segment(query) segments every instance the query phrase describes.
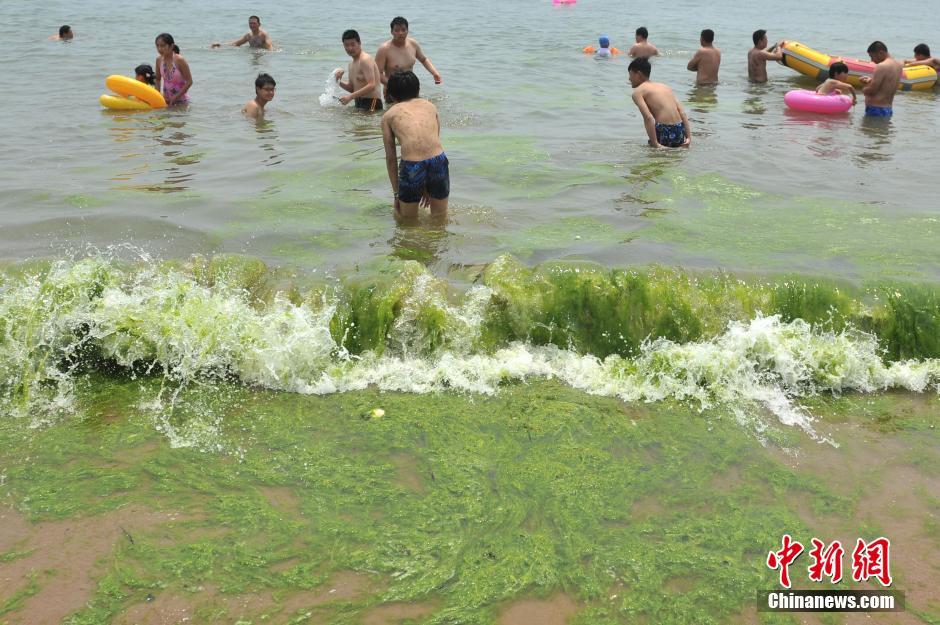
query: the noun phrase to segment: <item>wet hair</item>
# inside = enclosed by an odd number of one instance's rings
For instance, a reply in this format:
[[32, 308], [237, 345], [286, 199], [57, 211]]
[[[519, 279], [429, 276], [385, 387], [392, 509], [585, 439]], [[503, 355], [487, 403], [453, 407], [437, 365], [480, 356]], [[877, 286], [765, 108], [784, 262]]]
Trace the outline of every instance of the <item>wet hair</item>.
[[888, 49], [884, 43], [880, 41], [873, 41], [867, 49], [868, 54], [877, 53], [887, 53]]
[[709, 44], [713, 43], [715, 34], [712, 29], [705, 29], [701, 31], [700, 37], [702, 41]]
[[766, 36], [767, 31], [764, 29], [757, 29], [752, 35], [752, 39], [755, 46], [757, 46], [762, 39]]
[[352, 29], [347, 29], [349, 30], [344, 31], [342, 35], [342, 41], [344, 42], [347, 40], [354, 40], [361, 43], [360, 36], [357, 31]]
[[829, 77], [834, 79], [837, 74], [844, 73], [848, 73], [849, 69], [846, 63], [839, 61], [841, 62], [836, 62], [830, 65], [829, 70]]
[[635, 32], [636, 36], [642, 37], [643, 39], [647, 39], [649, 35], [648, 29], [646, 27], [642, 26], [638, 28], [637, 28]]
[[255, 15], [252, 15], [248, 17], [249, 21], [253, 19], [257, 20], [260, 26], [261, 21], [259, 16]]
[[60, 37], [63, 37], [71, 31], [71, 27], [68, 25], [61, 25], [58, 31]]
[[651, 65], [647, 57], [638, 57], [632, 61], [628, 67], [628, 72], [638, 72], [649, 78], [651, 73]]
[[390, 97], [397, 102], [401, 102], [410, 100], [419, 96], [420, 84], [418, 77], [410, 70], [404, 71], [396, 71], [388, 78], [388, 92]]
[[913, 51], [915, 55], [925, 56], [926, 57], [930, 57], [931, 55], [929, 47], [926, 43], [921, 43], [916, 45]]
[[151, 65], [147, 64], [141, 64], [136, 67], [134, 71], [136, 76], [142, 76], [146, 84], [153, 86], [155, 85], [155, 74]]
[[406, 30], [409, 28], [408, 20], [401, 16], [397, 16], [391, 21], [390, 26], [390, 30], [394, 30], [396, 26], [404, 26]]
[[266, 73], [259, 73], [255, 81], [255, 85], [256, 89], [260, 89], [266, 86], [276, 87], [276, 83], [272, 76]]
[[180, 53], [180, 49], [175, 43], [173, 36], [168, 33], [161, 33], [155, 38], [155, 42], [158, 42], [162, 40], [164, 44], [171, 46], [174, 52], [178, 54]]

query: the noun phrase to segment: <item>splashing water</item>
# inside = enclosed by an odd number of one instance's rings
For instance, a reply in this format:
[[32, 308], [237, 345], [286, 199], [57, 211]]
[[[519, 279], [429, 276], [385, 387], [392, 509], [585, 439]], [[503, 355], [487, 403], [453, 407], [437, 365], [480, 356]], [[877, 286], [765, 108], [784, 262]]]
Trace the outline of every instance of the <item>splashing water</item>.
[[339, 85], [336, 75], [343, 68], [336, 68], [330, 72], [324, 83], [324, 91], [319, 97], [319, 102], [322, 107], [336, 107], [341, 106], [339, 99], [341, 94], [345, 94], [345, 92]]

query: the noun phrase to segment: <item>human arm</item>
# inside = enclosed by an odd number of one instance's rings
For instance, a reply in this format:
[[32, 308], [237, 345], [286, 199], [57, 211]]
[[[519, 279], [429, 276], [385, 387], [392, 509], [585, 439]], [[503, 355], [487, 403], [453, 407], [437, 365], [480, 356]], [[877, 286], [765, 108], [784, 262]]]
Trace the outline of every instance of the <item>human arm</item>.
[[400, 210], [400, 206], [398, 196], [398, 163], [395, 136], [390, 123], [390, 117], [387, 112], [383, 117], [382, 122], [382, 132], [387, 172], [393, 193], [394, 199], [394, 204], [396, 212]]
[[364, 73], [368, 80], [365, 85], [358, 89], [353, 91], [351, 82], [348, 87], [341, 85], [352, 93], [339, 99], [344, 105], [356, 98], [367, 96], [373, 93], [380, 81], [378, 73], [378, 68], [371, 59]]
[[638, 54], [638, 48], [639, 48], [638, 44], [634, 44], [630, 49], [628, 52], [628, 56], [632, 57], [636, 57]]
[[415, 57], [427, 70], [432, 76], [434, 78], [435, 84], [442, 84], [442, 78], [430, 60], [423, 52], [420, 46], [415, 41]]
[[264, 38], [264, 42], [262, 47], [267, 50], [270, 51], [274, 50], [274, 45], [272, 40], [269, 35], [265, 31]]
[[634, 92], [632, 98], [640, 113], [643, 119], [645, 128], [648, 136], [650, 146], [655, 147], [661, 147], [656, 136], [655, 119], [645, 101], [642, 94]]
[[227, 42], [223, 44], [216, 42], [211, 45], [212, 48], [218, 48], [224, 45], [229, 45], [238, 47], [248, 42], [250, 38], [250, 33], [247, 33], [240, 38], [233, 41]]
[[[685, 129], [686, 138], [682, 145], [686, 147], [691, 144], [692, 136], [691, 125], [684, 109], [681, 103], [677, 101], [676, 104], [680, 117]], [[654, 132], [655, 130], [655, 124], [654, 126]]]
[[[342, 78], [345, 74], [345, 70], [338, 69], [334, 74], [336, 80], [339, 86], [343, 89], [348, 92], [352, 92], [353, 90], [352, 81], [346, 82], [342, 82]], [[350, 75], [352, 73], [350, 69]]]
[[860, 81], [865, 85], [862, 91], [865, 96], [873, 95], [879, 92], [883, 87], [886, 77], [886, 69], [881, 65], [877, 65], [871, 77], [861, 77]]
[[831, 83], [835, 90], [838, 90], [842, 95], [848, 94], [852, 96], [853, 106], [857, 101], [857, 97], [855, 88], [850, 84], [837, 80], [831, 79], [833, 83]]
[[386, 72], [387, 56], [386, 45], [382, 44], [378, 49], [375, 56], [375, 61], [379, 71], [380, 80], [383, 85], [387, 85], [388, 80], [388, 76]]
[[191, 72], [187, 61], [181, 56], [177, 55], [175, 59], [175, 63], [185, 82], [177, 95], [174, 98], [166, 100], [168, 104], [173, 104], [186, 94], [193, 83]]
[[779, 49], [777, 44], [772, 48], [768, 50], [761, 50], [760, 53], [761, 58], [767, 61], [781, 61], [783, 58], [783, 51]]
[[701, 51], [699, 50], [694, 54], [692, 58], [687, 65], [687, 71], [697, 71], [699, 64], [701, 60]]
[[162, 73], [162, 66], [161, 59], [159, 56], [154, 63], [154, 67], [156, 68], [154, 80], [154, 86], [157, 91], [161, 91]]

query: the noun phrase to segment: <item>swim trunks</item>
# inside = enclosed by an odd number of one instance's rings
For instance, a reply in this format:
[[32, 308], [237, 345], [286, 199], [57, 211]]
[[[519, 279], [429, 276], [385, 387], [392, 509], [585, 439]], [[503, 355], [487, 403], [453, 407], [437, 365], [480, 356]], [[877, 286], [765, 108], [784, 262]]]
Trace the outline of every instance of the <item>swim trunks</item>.
[[683, 122], [679, 122], [675, 124], [665, 124], [657, 123], [655, 129], [658, 142], [665, 147], [679, 147], [683, 145], [686, 138], [685, 128]]
[[356, 108], [370, 112], [372, 112], [383, 109], [382, 100], [378, 98], [359, 97], [354, 100]]
[[891, 117], [893, 113], [892, 107], [881, 107], [866, 105], [865, 110], [865, 115], [872, 117]]
[[431, 198], [441, 200], [448, 198], [450, 189], [449, 174], [449, 162], [444, 152], [436, 156], [422, 161], [411, 161], [401, 160], [399, 170], [399, 184], [398, 197], [401, 202], [414, 203], [419, 202], [425, 189]]

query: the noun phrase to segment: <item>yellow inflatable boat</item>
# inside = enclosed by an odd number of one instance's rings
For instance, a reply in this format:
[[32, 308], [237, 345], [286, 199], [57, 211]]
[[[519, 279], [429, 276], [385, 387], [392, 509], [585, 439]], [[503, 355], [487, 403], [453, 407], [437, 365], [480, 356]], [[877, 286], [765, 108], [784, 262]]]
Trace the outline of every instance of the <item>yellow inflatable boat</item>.
[[[873, 75], [875, 64], [869, 61], [863, 61], [847, 57], [831, 56], [794, 41], [788, 41], [782, 46], [783, 58], [780, 63], [800, 73], [821, 81], [828, 78], [829, 65], [841, 61], [849, 67], [848, 83], [860, 88], [864, 86], [859, 78]], [[937, 72], [927, 65], [916, 65], [904, 68], [898, 89], [903, 91], [932, 89], [938, 80]]]

